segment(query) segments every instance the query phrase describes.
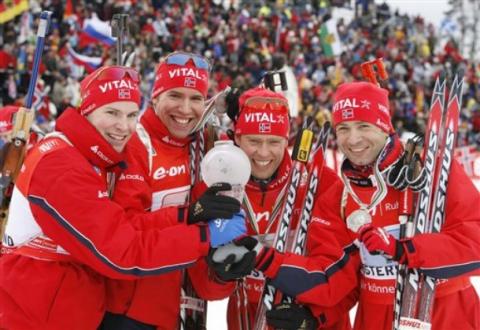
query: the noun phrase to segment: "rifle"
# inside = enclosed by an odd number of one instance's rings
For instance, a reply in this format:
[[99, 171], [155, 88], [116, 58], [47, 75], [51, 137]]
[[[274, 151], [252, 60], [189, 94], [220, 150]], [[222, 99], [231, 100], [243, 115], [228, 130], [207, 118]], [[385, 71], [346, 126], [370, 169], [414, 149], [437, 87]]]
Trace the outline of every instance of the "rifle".
[[24, 106], [15, 114], [12, 135], [12, 140], [4, 146], [5, 156], [1, 163], [0, 184], [0, 233], [3, 240], [11, 194], [15, 180], [22, 166], [30, 133], [30, 129], [34, 120], [34, 112], [32, 109], [33, 98], [38, 76], [39, 67], [44, 46], [45, 36], [48, 31], [50, 25], [52, 12], [48, 11], [43, 11], [40, 16], [40, 21], [37, 32], [37, 39], [32, 72], [30, 79], [29, 86]]
[[116, 56], [117, 62], [116, 60], [117, 65], [123, 65], [127, 60], [127, 56], [125, 56], [125, 60], [122, 59], [124, 38], [128, 35], [129, 31], [127, 22], [128, 18], [128, 14], [114, 14], [112, 18], [111, 25], [111, 31], [112, 37], [116, 37]]

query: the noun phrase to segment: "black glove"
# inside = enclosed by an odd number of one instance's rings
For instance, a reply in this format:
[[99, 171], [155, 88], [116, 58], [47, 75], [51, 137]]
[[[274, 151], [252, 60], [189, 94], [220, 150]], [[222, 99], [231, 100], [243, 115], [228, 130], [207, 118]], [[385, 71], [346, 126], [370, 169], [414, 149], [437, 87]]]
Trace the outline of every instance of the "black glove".
[[219, 218], [227, 219], [232, 218], [235, 214], [240, 212], [240, 202], [236, 199], [232, 197], [220, 195], [217, 195], [218, 192], [231, 190], [231, 185], [227, 183], [218, 183], [211, 186], [201, 195], [197, 201], [189, 206], [187, 224], [193, 224], [202, 221], [206, 221]]
[[219, 280], [228, 281], [239, 279], [250, 274], [254, 268], [264, 271], [269, 266], [273, 259], [273, 249], [263, 246], [258, 240], [251, 236], [246, 236], [236, 240], [230, 244], [222, 246], [216, 249], [211, 250], [207, 258], [207, 262], [214, 270]]
[[225, 97], [225, 101], [227, 105], [227, 114], [230, 119], [235, 123], [237, 119], [239, 112], [239, 98], [241, 94], [239, 90], [236, 88], [234, 88], [229, 91]]
[[304, 330], [313, 330], [318, 328], [319, 324], [318, 320], [313, 315], [309, 309], [295, 303], [284, 303], [273, 306], [272, 310], [266, 312], [266, 319], [268, 325], [276, 329], [295, 330], [299, 329]]
[[254, 268], [255, 263], [256, 251], [249, 251], [244, 254], [238, 262], [235, 261], [237, 257], [233, 254], [228, 255], [223, 261], [219, 262], [215, 262], [213, 257], [215, 253], [216, 249], [211, 249], [207, 257], [207, 262], [214, 271], [217, 278], [221, 280], [226, 282], [236, 280], [244, 277], [250, 274]]

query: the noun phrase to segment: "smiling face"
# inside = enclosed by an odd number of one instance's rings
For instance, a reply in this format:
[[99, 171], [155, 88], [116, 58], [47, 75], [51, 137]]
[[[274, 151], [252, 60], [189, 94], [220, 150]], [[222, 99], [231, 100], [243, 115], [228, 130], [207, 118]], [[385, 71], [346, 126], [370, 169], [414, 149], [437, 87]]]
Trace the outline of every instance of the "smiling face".
[[86, 116], [87, 119], [97, 130], [112, 146], [117, 152], [122, 152], [126, 144], [135, 130], [139, 111], [138, 103], [127, 101], [121, 101], [107, 104], [95, 110]]
[[335, 129], [338, 146], [345, 155], [353, 164], [361, 166], [372, 164], [376, 159], [386, 142], [388, 135], [382, 130], [376, 126], [366, 122], [358, 121], [347, 121], [338, 124]]
[[235, 143], [245, 152], [249, 159], [251, 164], [251, 173], [253, 177], [260, 179], [269, 179], [276, 171], [282, 161], [288, 142], [286, 138], [274, 135], [246, 134], [248, 135], [235, 135]]
[[187, 137], [200, 119], [205, 108], [205, 98], [200, 92], [194, 89], [182, 87], [170, 89], [162, 93], [155, 99], [153, 101], [154, 110], [157, 115], [166, 126], [172, 136], [179, 138], [183, 138]]

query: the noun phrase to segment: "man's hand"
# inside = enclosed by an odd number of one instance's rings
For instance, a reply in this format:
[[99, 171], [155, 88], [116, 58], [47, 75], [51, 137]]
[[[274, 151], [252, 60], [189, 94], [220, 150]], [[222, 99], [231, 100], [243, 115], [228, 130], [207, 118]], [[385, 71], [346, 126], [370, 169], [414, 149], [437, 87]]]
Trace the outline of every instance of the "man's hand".
[[273, 260], [275, 250], [264, 246], [255, 238], [251, 236], [246, 236], [236, 240], [232, 243], [218, 248], [211, 252], [207, 258], [209, 263], [216, 273], [217, 277], [224, 281], [228, 281], [238, 279], [247, 275], [255, 268], [261, 271], [266, 270]]
[[360, 227], [358, 232], [359, 236], [359, 240], [364, 244], [368, 251], [372, 254], [381, 254], [390, 259], [401, 262], [405, 262], [405, 257], [403, 244], [399, 241], [393, 236], [380, 227], [375, 227], [370, 223]]
[[284, 303], [273, 306], [271, 310], [266, 312], [266, 319], [268, 325], [276, 329], [295, 330], [299, 329], [304, 330], [314, 330], [318, 328], [319, 324], [318, 320], [316, 319], [308, 308], [294, 303]]
[[[226, 282], [240, 279], [250, 274], [254, 268], [255, 262], [256, 252], [245, 250], [247, 251], [240, 256], [236, 256], [235, 254], [229, 254], [226, 258], [219, 262], [215, 262], [214, 259], [215, 252], [219, 250], [212, 249], [207, 257], [207, 262], [214, 271], [216, 276], [221, 280]], [[236, 243], [232, 243], [232, 244], [223, 247], [227, 247]], [[218, 248], [222, 250], [222, 247]], [[239, 261], [235, 261], [239, 258]]]
[[215, 248], [227, 244], [240, 237], [244, 236], [246, 233], [245, 215], [243, 211], [241, 211], [229, 219], [215, 219], [208, 222], [209, 235], [210, 239], [210, 247]]
[[231, 190], [231, 185], [227, 183], [218, 183], [211, 186], [201, 195], [197, 201], [189, 206], [187, 223], [192, 224], [203, 221], [220, 218], [227, 219], [232, 218], [236, 213], [240, 212], [240, 203], [237, 199], [227, 196], [217, 195], [218, 192]]

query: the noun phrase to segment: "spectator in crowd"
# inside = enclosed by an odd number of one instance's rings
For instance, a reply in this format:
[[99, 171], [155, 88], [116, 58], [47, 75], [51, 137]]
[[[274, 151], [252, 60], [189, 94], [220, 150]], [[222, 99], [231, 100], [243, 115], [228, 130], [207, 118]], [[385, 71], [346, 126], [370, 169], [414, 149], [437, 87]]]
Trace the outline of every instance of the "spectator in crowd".
[[[55, 13], [53, 31], [49, 36], [46, 44], [56, 45], [61, 56], [45, 54], [48, 65], [46, 76], [59, 68], [66, 68], [76, 72], [75, 66], [65, 51], [65, 46], [68, 42], [77, 52], [83, 55], [103, 58], [104, 63], [111, 63], [116, 51], [100, 43], [87, 39], [82, 24], [96, 12], [103, 21], [109, 21], [115, 13], [125, 13], [140, 19], [130, 20], [130, 35], [124, 49], [135, 49], [137, 55], [133, 65], [137, 68], [145, 79], [142, 91], [147, 96], [153, 86], [155, 54], [163, 55], [174, 50], [189, 50], [208, 57], [215, 63], [211, 78], [212, 94], [222, 89], [227, 83], [243, 90], [256, 86], [264, 71], [271, 69], [275, 53], [283, 53], [288, 66], [292, 68], [299, 83], [299, 113], [329, 106], [318, 92], [311, 93], [319, 84], [326, 89], [333, 88], [339, 83], [359, 78], [359, 63], [372, 58], [383, 57], [388, 71], [392, 73], [388, 83], [392, 101], [391, 108], [393, 119], [403, 122], [403, 129], [415, 133], [421, 132], [426, 116], [419, 116], [427, 111], [435, 76], [443, 69], [451, 73], [460, 68], [465, 68], [469, 91], [464, 98], [464, 104], [480, 104], [478, 89], [478, 74], [480, 67], [462, 58], [454, 41], [448, 42], [443, 49], [439, 37], [432, 26], [419, 17], [412, 18], [392, 11], [385, 2], [375, 10], [375, 4], [371, 3], [350, 20], [335, 17], [332, 12], [336, 9], [326, 2], [309, 6], [291, 4], [281, 7], [262, 5], [256, 2], [241, 7], [234, 3], [199, 2], [171, 3], [164, 1], [125, 1], [121, 4], [101, 3], [88, 0], [73, 1], [73, 8], [63, 8], [64, 3], [32, 0], [31, 11], [24, 14], [35, 17], [39, 8], [51, 10]], [[37, 20], [29, 20], [19, 16], [5, 24], [3, 31], [4, 44], [0, 63], [8, 63], [15, 71], [22, 63], [21, 48], [17, 42], [34, 42], [33, 33]], [[330, 54], [328, 34], [321, 34], [327, 25], [337, 27], [340, 53]], [[0, 95], [2, 104], [12, 104], [12, 96], [4, 86]], [[466, 143], [470, 144], [479, 139], [477, 135], [470, 134]], [[21, 98], [26, 90], [17, 85], [18, 92], [15, 98]], [[465, 116], [461, 121], [472, 121], [472, 116]], [[14, 33], [21, 26], [21, 37]], [[24, 67], [28, 69], [31, 58]], [[61, 103], [56, 103], [57, 108], [61, 108]], [[1, 64], [0, 73], [5, 66]], [[69, 72], [75, 78], [76, 73]]]

